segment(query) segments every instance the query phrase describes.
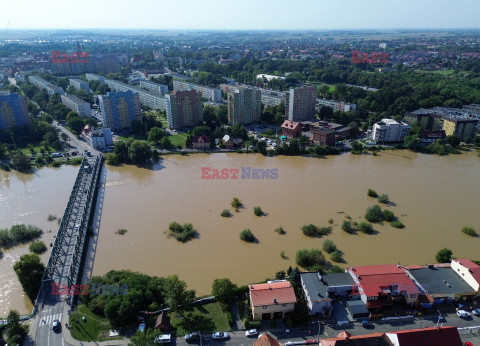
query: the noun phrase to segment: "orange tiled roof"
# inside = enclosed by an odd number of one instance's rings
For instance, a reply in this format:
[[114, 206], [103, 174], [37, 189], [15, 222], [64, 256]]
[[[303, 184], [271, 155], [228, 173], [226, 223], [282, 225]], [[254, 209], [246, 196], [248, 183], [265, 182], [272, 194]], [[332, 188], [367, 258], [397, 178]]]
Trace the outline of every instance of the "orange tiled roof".
[[249, 286], [250, 290], [250, 294], [253, 306], [273, 305], [277, 304], [281, 304], [296, 303], [296, 299], [294, 290], [291, 284], [287, 281], [280, 282], [275, 282], [263, 284], [251, 285]]

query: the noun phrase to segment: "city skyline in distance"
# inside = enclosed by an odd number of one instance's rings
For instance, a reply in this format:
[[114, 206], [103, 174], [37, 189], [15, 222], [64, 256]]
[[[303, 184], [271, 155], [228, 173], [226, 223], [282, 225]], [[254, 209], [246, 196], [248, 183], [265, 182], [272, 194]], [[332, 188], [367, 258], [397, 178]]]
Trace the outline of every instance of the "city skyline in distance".
[[0, 4], [0, 30], [21, 29], [96, 29], [209, 30], [328, 30], [379, 29], [453, 29], [460, 28], [471, 29], [480, 28], [478, 17], [480, 10], [480, 2], [475, 0], [459, 0], [454, 5], [448, 0], [424, 0], [420, 2], [412, 0], [369, 0], [361, 2], [357, 0], [339, 0], [334, 3], [322, 0], [301, 0], [297, 1], [275, 0], [228, 2], [183, 0], [176, 2], [161, 0], [139, 0], [134, 2], [106, 0], [101, 2], [90, 0], [85, 0], [73, 6], [70, 2], [24, 0]]

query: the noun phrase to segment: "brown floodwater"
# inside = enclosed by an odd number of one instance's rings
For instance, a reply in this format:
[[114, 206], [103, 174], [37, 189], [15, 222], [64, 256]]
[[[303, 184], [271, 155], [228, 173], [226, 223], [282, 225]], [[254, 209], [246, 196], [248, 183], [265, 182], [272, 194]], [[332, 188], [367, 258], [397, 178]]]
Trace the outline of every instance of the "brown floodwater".
[[[471, 238], [459, 232], [463, 226], [470, 225], [479, 230], [478, 208], [480, 185], [480, 158], [472, 153], [440, 157], [400, 151], [387, 151], [376, 156], [357, 156], [348, 154], [325, 158], [283, 157], [268, 158], [257, 155], [227, 154], [199, 154], [188, 156], [167, 156], [151, 170], [134, 166], [108, 167], [107, 184], [93, 275], [101, 275], [112, 269], [129, 269], [153, 275], [164, 276], [176, 273], [201, 295], [209, 293], [214, 279], [225, 277], [240, 285], [262, 280], [294, 264], [296, 250], [303, 248], [321, 247], [324, 238], [332, 239], [344, 254], [342, 266], [386, 263], [425, 264], [434, 261], [434, 255], [442, 247], [449, 247], [457, 257], [479, 258], [480, 238]], [[1, 228], [19, 222], [31, 223], [48, 228], [51, 224], [45, 220], [49, 212], [60, 215], [64, 208], [76, 174], [76, 168], [66, 167], [58, 170], [46, 169], [26, 178], [15, 173], [4, 174], [0, 184], [1, 201], [16, 204], [11, 210], [16, 213], [34, 213], [38, 221], [25, 221], [19, 216], [14, 218], [0, 209]], [[340, 227], [347, 214], [355, 221], [361, 221], [367, 207], [376, 203], [365, 194], [369, 187], [388, 195], [393, 203], [389, 207], [407, 227], [403, 231], [387, 225], [374, 225], [376, 235], [346, 234]], [[278, 170], [278, 179], [203, 180], [201, 167], [240, 169], [246, 167]], [[198, 238], [183, 244], [168, 236], [165, 232], [172, 221], [192, 223], [199, 233]], [[299, 229], [302, 225], [311, 223], [326, 227], [330, 218], [334, 220], [333, 231], [329, 236], [314, 239], [304, 236]], [[21, 306], [25, 300], [19, 298], [20, 286], [5, 267], [5, 257], [0, 263], [0, 274], [13, 280], [11, 292], [7, 297], [9, 306]], [[246, 206], [229, 218], [219, 216], [222, 209], [231, 209], [229, 203], [235, 195]], [[246, 244], [239, 239], [239, 233], [246, 228], [250, 228], [258, 240], [258, 244]], [[260, 205], [266, 216], [257, 217], [253, 213], [253, 206]], [[52, 197], [47, 185], [54, 182], [59, 186]], [[287, 232], [280, 236], [273, 230], [281, 225]], [[114, 234], [121, 227], [129, 230], [124, 236]], [[25, 249], [17, 248], [9, 251], [18, 257]], [[280, 259], [283, 249], [288, 259]]]

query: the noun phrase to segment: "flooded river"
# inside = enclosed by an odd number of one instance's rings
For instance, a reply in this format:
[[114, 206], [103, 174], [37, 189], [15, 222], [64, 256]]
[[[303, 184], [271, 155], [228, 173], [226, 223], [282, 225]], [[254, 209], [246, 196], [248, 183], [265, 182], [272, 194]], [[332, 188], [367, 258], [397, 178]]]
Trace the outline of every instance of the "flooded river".
[[[180, 156], [167, 156], [151, 170], [133, 166], [109, 167], [100, 233], [93, 274], [100, 275], [112, 269], [129, 269], [160, 276], [177, 273], [199, 294], [209, 294], [214, 278], [227, 277], [240, 285], [265, 279], [294, 264], [295, 252], [301, 248], [320, 247], [325, 238], [331, 238], [344, 254], [345, 266], [383, 263], [424, 264], [434, 261], [434, 254], [442, 247], [451, 248], [457, 257], [479, 258], [480, 241], [459, 233], [463, 226], [470, 225], [480, 231], [478, 208], [480, 185], [480, 158], [472, 153], [442, 157], [417, 154], [404, 151], [388, 151], [375, 156], [355, 156], [349, 154], [325, 158], [280, 157], [268, 158], [257, 155], [223, 154]], [[49, 213], [62, 215], [78, 168], [65, 167], [60, 169], [42, 169], [35, 175], [27, 176], [14, 173], [0, 173], [0, 228], [19, 222], [35, 224], [46, 229], [56, 230], [56, 225], [45, 220]], [[348, 235], [339, 227], [347, 214], [356, 222], [362, 219], [366, 208], [376, 202], [365, 194], [369, 187], [388, 195], [393, 203], [389, 207], [407, 227], [403, 231], [387, 225], [374, 227], [378, 233], [371, 235]], [[0, 317], [12, 306], [25, 313], [29, 307], [20, 296], [21, 289], [11, 268], [13, 261], [29, 249], [16, 248], [6, 252], [0, 263], [0, 283], [2, 290], [0, 297]], [[278, 170], [278, 179], [202, 179], [202, 167], [238, 169], [240, 178], [242, 167]], [[199, 237], [183, 245], [164, 233], [172, 221], [192, 223], [198, 231]], [[334, 220], [332, 235], [321, 238], [307, 238], [299, 231], [302, 225], [311, 223], [326, 227], [330, 218]], [[229, 203], [235, 195], [246, 206], [229, 218], [219, 216], [222, 209], [231, 209]], [[258, 240], [258, 244], [246, 244], [239, 239], [239, 233], [246, 228], [250, 228]], [[267, 215], [258, 217], [252, 213], [257, 204]], [[274, 229], [281, 226], [287, 231], [285, 235], [275, 234]], [[120, 227], [129, 230], [125, 235], [114, 234]], [[289, 259], [282, 260], [279, 254], [283, 249]], [[50, 244], [52, 235], [47, 233], [45, 242]]]

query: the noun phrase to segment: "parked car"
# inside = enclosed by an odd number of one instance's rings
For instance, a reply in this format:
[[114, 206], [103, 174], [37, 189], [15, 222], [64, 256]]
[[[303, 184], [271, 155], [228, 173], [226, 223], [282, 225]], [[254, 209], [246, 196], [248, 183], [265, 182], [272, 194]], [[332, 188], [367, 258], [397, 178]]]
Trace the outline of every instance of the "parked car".
[[472, 311], [472, 314], [476, 316], [480, 316], [480, 309], [476, 309]]
[[217, 340], [224, 340], [229, 339], [229, 336], [227, 332], [216, 332], [212, 334], [212, 339]]
[[373, 328], [374, 326], [372, 322], [368, 320], [362, 320], [361, 323], [362, 327], [367, 328]]
[[185, 335], [185, 340], [187, 343], [192, 342], [194, 342], [200, 340], [201, 336], [201, 332], [200, 331], [196, 331]]
[[245, 333], [245, 336], [248, 337], [254, 336], [258, 335], [258, 331], [255, 329], [249, 329], [251, 330], [247, 330]]
[[61, 326], [61, 324], [59, 320], [54, 320], [52, 324], [52, 327], [53, 331], [57, 332], [58, 331], [60, 330]]
[[171, 341], [171, 334], [163, 334], [165, 335], [160, 335], [155, 338], [154, 343], [170, 343]]
[[457, 316], [458, 316], [462, 318], [466, 318], [470, 317], [470, 315], [467, 311], [463, 310], [459, 310], [456, 312]]

